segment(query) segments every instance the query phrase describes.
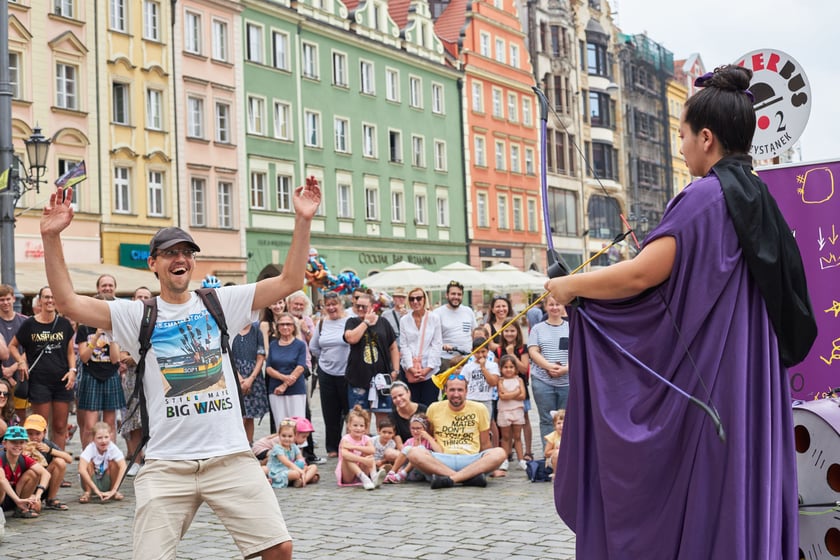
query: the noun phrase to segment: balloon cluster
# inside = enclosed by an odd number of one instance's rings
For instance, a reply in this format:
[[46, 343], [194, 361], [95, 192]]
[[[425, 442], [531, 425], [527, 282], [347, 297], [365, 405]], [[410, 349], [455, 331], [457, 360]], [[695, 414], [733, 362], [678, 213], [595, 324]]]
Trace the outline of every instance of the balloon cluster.
[[342, 295], [352, 294], [355, 289], [361, 286], [361, 282], [357, 275], [351, 271], [339, 273], [337, 276], [332, 274], [324, 258], [319, 255], [316, 249], [310, 248], [305, 274], [306, 281], [308, 285], [318, 288], [322, 292], [333, 292]]

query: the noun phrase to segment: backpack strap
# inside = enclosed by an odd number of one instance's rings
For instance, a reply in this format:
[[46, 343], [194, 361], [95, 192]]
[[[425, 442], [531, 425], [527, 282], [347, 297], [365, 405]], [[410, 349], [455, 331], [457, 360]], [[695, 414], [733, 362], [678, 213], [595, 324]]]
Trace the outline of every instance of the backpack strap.
[[202, 301], [204, 305], [219, 327], [221, 336], [221, 346], [222, 352], [228, 354], [229, 361], [234, 374], [235, 382], [239, 399], [240, 411], [244, 412], [245, 408], [244, 403], [244, 397], [239, 380], [239, 375], [230, 350], [230, 338], [224, 314], [216, 289], [212, 288], [200, 288], [195, 291]]

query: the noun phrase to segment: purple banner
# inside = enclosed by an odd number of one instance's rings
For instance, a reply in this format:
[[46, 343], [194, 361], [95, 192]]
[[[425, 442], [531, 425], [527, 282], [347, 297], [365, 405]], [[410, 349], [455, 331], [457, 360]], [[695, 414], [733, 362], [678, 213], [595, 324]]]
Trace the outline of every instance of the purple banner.
[[840, 192], [835, 192], [835, 178], [840, 188], [840, 162], [822, 162], [779, 166], [757, 170], [759, 175], [765, 181], [794, 233], [802, 256], [812, 303], [818, 327], [818, 336], [807, 358], [789, 370], [791, 392], [794, 398], [808, 400], [823, 398], [833, 388], [840, 386]]

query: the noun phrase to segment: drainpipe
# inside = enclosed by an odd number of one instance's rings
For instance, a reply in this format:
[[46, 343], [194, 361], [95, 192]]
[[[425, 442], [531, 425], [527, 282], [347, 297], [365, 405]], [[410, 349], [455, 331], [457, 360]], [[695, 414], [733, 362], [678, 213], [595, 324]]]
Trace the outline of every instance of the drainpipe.
[[171, 0], [171, 20], [170, 46], [172, 66], [172, 71], [170, 72], [171, 82], [172, 99], [171, 103], [173, 118], [173, 125], [174, 167], [174, 176], [176, 219], [176, 225], [181, 228], [180, 179], [180, 172], [179, 165], [180, 161], [179, 146], [179, 124], [177, 105], [177, 87], [176, 64], [176, 55], [174, 45], [177, 0]]

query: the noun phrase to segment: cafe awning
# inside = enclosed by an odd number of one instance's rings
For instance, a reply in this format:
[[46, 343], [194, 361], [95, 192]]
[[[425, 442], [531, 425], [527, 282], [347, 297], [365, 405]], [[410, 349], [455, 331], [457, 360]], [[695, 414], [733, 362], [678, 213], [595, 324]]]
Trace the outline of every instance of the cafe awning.
[[[68, 268], [75, 290], [78, 294], [92, 295], [96, 294], [96, 282], [100, 275], [109, 274], [117, 280], [117, 295], [121, 297], [131, 296], [138, 287], [145, 286], [156, 294], [160, 291], [159, 282], [153, 273], [149, 270], [139, 269], [111, 264], [97, 264], [93, 263], [75, 264], [70, 263]], [[29, 296], [35, 295], [47, 282], [44, 264], [39, 262], [16, 263], [16, 273], [15, 277], [18, 290], [24, 295]], [[200, 287], [200, 281], [190, 283], [193, 289]]]

